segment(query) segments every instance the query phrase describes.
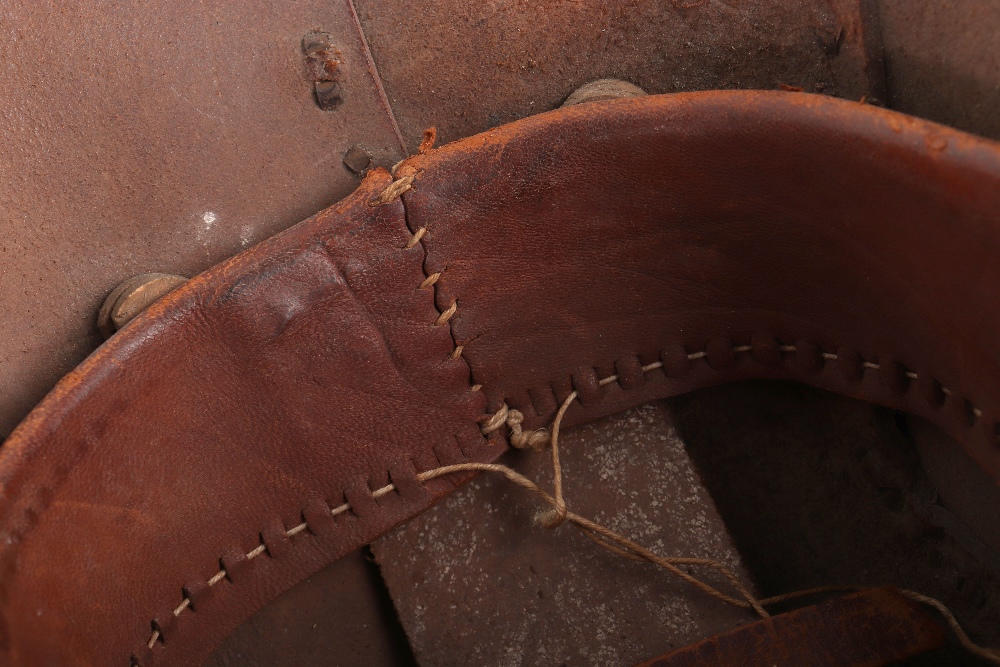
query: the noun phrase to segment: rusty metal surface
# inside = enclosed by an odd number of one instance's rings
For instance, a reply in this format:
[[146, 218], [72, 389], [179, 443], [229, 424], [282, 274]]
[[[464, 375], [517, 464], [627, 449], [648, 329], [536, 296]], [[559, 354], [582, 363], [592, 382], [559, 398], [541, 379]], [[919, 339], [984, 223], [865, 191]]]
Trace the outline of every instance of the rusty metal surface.
[[365, 665], [373, 667], [407, 667], [415, 664], [374, 566], [360, 551], [337, 561], [284, 594], [245, 623], [222, 643], [205, 663], [205, 667], [342, 667]]
[[919, 605], [903, 597], [890, 588], [881, 588], [850, 595], [762, 620], [644, 663], [638, 667], [771, 667], [807, 665], [811, 667], [881, 667], [944, 645], [945, 633]]
[[[99, 8], [83, 2], [60, 3], [13, 0], [5, 7], [5, 28], [11, 38], [0, 44], [0, 55], [7, 68], [0, 95], [5, 101], [0, 140], [0, 214], [5, 221], [0, 240], [0, 301], [10, 314], [0, 348], [0, 436], [4, 436], [56, 381], [100, 342], [93, 318], [104, 296], [125, 278], [152, 271], [191, 275], [343, 197], [356, 185], [359, 168], [394, 163], [402, 154], [400, 137], [350, 0], [309, 1], [278, 7], [274, 3], [182, 0], [152, 9], [132, 4]], [[850, 97], [878, 97], [879, 80], [864, 69], [871, 51], [860, 7], [870, 0], [813, 0], [808, 7], [757, 0], [735, 9], [721, 3], [658, 3], [647, 0], [637, 3], [490, 4], [443, 2], [423, 4], [416, 13], [408, 3], [359, 3], [364, 25], [412, 150], [428, 124], [441, 125], [440, 143], [519, 117], [554, 108], [578, 85], [598, 76], [619, 75], [657, 92], [704, 88], [800, 86]], [[329, 35], [329, 46], [316, 47], [315, 34]]]
[[439, 144], [476, 133], [491, 127], [557, 107], [574, 89], [590, 80], [609, 77], [627, 80], [651, 94], [692, 90], [742, 88], [774, 89], [783, 85], [850, 98], [884, 99], [878, 40], [873, 39], [872, 4], [869, 0], [809, 0], [803, 3], [750, 0], [743, 2], [632, 0], [626, 2], [522, 0], [471, 3], [464, 0], [433, 0], [415, 5], [404, 0], [356, 0], [358, 13], [401, 128], [412, 153], [423, 129], [434, 124], [439, 130]]
[[1000, 139], [1000, 40], [1000, 3], [995, 0], [879, 0], [890, 104], [892, 108], [995, 139]]
[[[753, 613], [720, 603], [652, 566], [629, 561], [601, 549], [568, 525], [551, 532], [532, 523], [538, 505], [525, 493], [501, 480], [481, 476], [430, 510], [371, 546], [418, 661], [422, 665], [625, 665], [751, 621]], [[562, 450], [568, 503], [573, 511], [593, 519], [663, 554], [721, 558], [748, 581], [719, 516], [693, 468], [662, 403], [632, 410], [565, 433]], [[517, 469], [534, 479], [551, 479], [549, 453], [537, 452], [514, 458]]]
[[[181, 0], [154, 4], [10, 0], [4, 3], [0, 60], [5, 65], [0, 90], [0, 301], [6, 314], [0, 348], [0, 437], [5, 436], [50, 387], [99, 343], [95, 316], [105, 295], [123, 279], [153, 270], [190, 276], [337, 201], [355, 188], [359, 179], [342, 164], [343, 155], [355, 143], [371, 149], [376, 164], [391, 164], [401, 157], [401, 146], [375, 86], [348, 0], [308, 0], [292, 3]], [[331, 33], [340, 51], [343, 102], [334, 112], [318, 109], [302, 49], [302, 37], [316, 28]]]

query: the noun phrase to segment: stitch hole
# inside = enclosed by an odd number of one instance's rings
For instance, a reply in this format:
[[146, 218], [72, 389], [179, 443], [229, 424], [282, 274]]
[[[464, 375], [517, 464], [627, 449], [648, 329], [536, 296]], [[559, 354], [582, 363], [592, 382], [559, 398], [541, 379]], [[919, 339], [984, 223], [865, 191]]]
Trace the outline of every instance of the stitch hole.
[[[196, 612], [201, 604], [208, 600], [212, 593], [211, 584], [204, 582], [196, 582], [182, 587], [182, 596], [186, 599], [190, 601], [189, 606], [191, 612]], [[224, 578], [224, 575], [218, 579]]]
[[963, 399], [962, 404], [962, 410], [967, 426], [972, 427], [977, 423], [978, 419], [982, 416], [982, 412], [977, 408], [967, 399]]
[[688, 356], [686, 349], [681, 344], [672, 344], [660, 350], [660, 358], [665, 373], [668, 377], [675, 378], [680, 378], [685, 376], [689, 372], [691, 365], [691, 361]]
[[894, 360], [889, 358], [882, 358], [879, 363], [880, 369], [880, 374], [885, 385], [889, 390], [898, 393], [906, 393], [909, 389], [911, 380], [908, 376], [906, 367]]
[[369, 485], [370, 481], [365, 480], [353, 487], [346, 489], [344, 493], [346, 499], [350, 506], [350, 513], [361, 519], [377, 516], [379, 512], [379, 507], [377, 502]]
[[857, 383], [862, 379], [863, 375], [862, 359], [859, 353], [853, 350], [841, 347], [837, 351], [838, 359], [836, 363], [839, 371], [846, 383], [851, 384]]
[[940, 409], [944, 406], [947, 396], [941, 384], [932, 378], [925, 376], [920, 376], [915, 380], [917, 393], [931, 406], [936, 409]]
[[445, 311], [441, 312], [435, 323], [435, 326], [442, 326], [450, 320], [457, 310], [457, 301], [453, 301], [449, 307]]
[[898, 364], [898, 371], [900, 375], [899, 380], [902, 392], [909, 392], [914, 379], [918, 377], [916, 373], [912, 372], [908, 367], [903, 364]]
[[579, 395], [580, 404], [588, 404], [600, 400], [602, 396], [602, 392], [596, 369], [591, 367], [578, 370], [571, 375], [572, 387]]
[[234, 583], [238, 582], [248, 564], [247, 554], [241, 549], [233, 548], [220, 559], [220, 571], [225, 572], [225, 577], [230, 583]]
[[809, 376], [814, 375], [823, 369], [824, 362], [822, 355], [822, 350], [819, 345], [806, 341], [798, 341], [795, 345], [794, 359], [796, 364], [804, 375]]
[[321, 497], [314, 497], [306, 502], [301, 513], [302, 518], [307, 530], [314, 536], [319, 537], [329, 534], [334, 529], [334, 522], [330, 507]]
[[[344, 523], [361, 517], [357, 505], [350, 500], [347, 496], [348, 495], [345, 491], [342, 495], [344, 502], [330, 511], [337, 525], [343, 525]], [[368, 495], [370, 496], [370, 491]]]
[[541, 387], [533, 388], [528, 390], [528, 394], [530, 402], [537, 416], [542, 417], [555, 413], [558, 407], [554, 390], [551, 386], [546, 385]]
[[154, 631], [158, 633], [158, 642], [165, 644], [168, 636], [174, 637], [174, 630], [176, 630], [176, 615], [170, 610], [161, 615], [159, 614], [153, 619], [152, 624]]
[[390, 477], [401, 499], [426, 501], [431, 499], [431, 493], [417, 478], [417, 468], [412, 459], [408, 457], [390, 469]]
[[715, 370], [725, 370], [729, 369], [735, 365], [735, 357], [732, 342], [724, 338], [713, 338], [706, 345], [706, 355], [708, 365]]
[[424, 279], [419, 286], [418, 289], [425, 289], [434, 285], [442, 275], [441, 271], [431, 274]]
[[148, 648], [152, 649], [157, 643], [165, 644], [165, 639], [160, 625], [158, 621], [154, 619], [151, 623], [151, 633], [150, 638], [147, 644]]
[[463, 455], [456, 439], [452, 437], [447, 437], [441, 439], [438, 443], [434, 445], [432, 450], [435, 457], [441, 466], [451, 465], [461, 463], [465, 461], [464, 455]]
[[770, 367], [777, 366], [781, 360], [781, 353], [777, 342], [773, 337], [765, 336], [754, 336], [751, 340], [751, 354], [753, 359], [764, 366]]

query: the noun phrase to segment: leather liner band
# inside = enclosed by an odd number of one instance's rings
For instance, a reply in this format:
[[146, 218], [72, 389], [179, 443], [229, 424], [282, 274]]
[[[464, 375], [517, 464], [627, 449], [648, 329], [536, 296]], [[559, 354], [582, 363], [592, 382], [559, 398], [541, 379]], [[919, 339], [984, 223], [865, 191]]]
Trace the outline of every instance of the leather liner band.
[[[0, 450], [0, 648], [10, 664], [199, 664], [221, 637], [282, 591], [425, 508], [460, 480], [417, 483], [416, 473], [453, 462], [493, 460], [506, 449], [501, 437], [483, 438], [477, 423], [507, 401], [538, 427], [550, 419], [559, 400], [575, 389], [582, 399], [567, 416], [576, 422], [718, 382], [761, 377], [794, 379], [922, 415], [948, 429], [995, 479], [1000, 477], [996, 429], [1000, 391], [1000, 315], [993, 306], [1000, 294], [1000, 150], [992, 143], [893, 113], [804, 94], [730, 92], [668, 96], [586, 105], [534, 117], [411, 159], [395, 175], [374, 172], [354, 195], [329, 210], [205, 273], [134, 321], [60, 384]], [[400, 198], [370, 206], [387, 189], [405, 178]]]

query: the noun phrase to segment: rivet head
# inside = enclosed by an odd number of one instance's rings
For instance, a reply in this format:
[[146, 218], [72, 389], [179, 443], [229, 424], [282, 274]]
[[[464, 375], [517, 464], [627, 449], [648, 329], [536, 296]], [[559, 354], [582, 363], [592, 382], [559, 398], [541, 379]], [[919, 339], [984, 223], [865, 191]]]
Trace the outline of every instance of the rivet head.
[[98, 313], [98, 328], [106, 339], [163, 296], [185, 283], [188, 279], [181, 276], [161, 273], [150, 273], [137, 276], [122, 283], [107, 296]]
[[343, 101], [343, 93], [339, 84], [342, 61], [341, 52], [334, 47], [331, 36], [324, 32], [310, 32], [303, 37], [302, 44], [307, 76], [313, 84], [316, 102], [319, 107], [324, 110], [332, 110], [340, 106]]
[[646, 92], [637, 86], [628, 82], [617, 79], [600, 79], [585, 84], [573, 91], [560, 107], [567, 107], [585, 103], [617, 99], [645, 96]]
[[367, 170], [371, 164], [372, 157], [368, 150], [359, 145], [354, 145], [344, 154], [343, 163], [352, 173], [361, 174]]

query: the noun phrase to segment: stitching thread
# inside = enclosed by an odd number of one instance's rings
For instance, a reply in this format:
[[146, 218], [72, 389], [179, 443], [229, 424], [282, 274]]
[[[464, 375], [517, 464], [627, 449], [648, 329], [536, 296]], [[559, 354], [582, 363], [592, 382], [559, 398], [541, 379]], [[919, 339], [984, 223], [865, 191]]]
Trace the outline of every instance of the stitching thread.
[[[412, 188], [416, 176], [407, 176], [394, 181], [379, 194], [368, 202], [369, 207], [379, 206], [401, 198], [403, 194]], [[457, 301], [453, 301], [449, 308], [440, 313], [433, 326], [445, 326], [457, 310]], [[407, 250], [416, 247], [427, 232], [427, 227], [422, 227], [412, 234], [402, 249]], [[427, 275], [424, 268], [425, 277], [417, 289], [432, 288], [441, 276], [442, 271]], [[395, 484], [391, 483], [371, 492], [372, 499], [376, 500], [396, 490]], [[284, 531], [286, 537], [291, 538], [308, 529], [308, 521], [303, 521], [297, 525]], [[223, 566], [217, 573], [207, 580], [207, 587], [213, 587], [229, 575]], [[173, 616], [177, 617], [192, 605], [191, 597], [184, 595], [182, 601], [172, 612]], [[264, 553], [268, 549], [262, 538], [261, 544], [246, 554], [246, 560], [251, 561]], [[154, 628], [146, 644], [151, 651], [157, 643], [163, 641], [162, 635], [159, 629]], [[330, 510], [331, 517], [335, 517], [351, 509], [351, 505], [346, 502]], [[441, 475], [429, 475], [433, 470], [417, 474], [417, 480], [422, 483]], [[449, 358], [456, 359], [461, 357], [464, 346], [456, 344]], [[140, 662], [136, 656], [132, 656], [129, 667], [140, 667]], [[480, 390], [482, 386], [477, 384], [471, 387], [472, 392]]]
[[[485, 437], [506, 425], [510, 430], [510, 444], [517, 448], [537, 448], [547, 445], [550, 435], [546, 429], [523, 430], [521, 426], [524, 419], [523, 412], [509, 407], [505, 401], [497, 411], [482, 418], [480, 430]], [[422, 483], [440, 476], [440, 467], [416, 474], [416, 479]], [[396, 486], [391, 483], [372, 492], [372, 497], [376, 500], [396, 490]], [[262, 543], [245, 555], [248, 562], [266, 552], [266, 545]], [[206, 582], [209, 587], [214, 586], [227, 577], [227, 571], [223, 568]], [[284, 533], [290, 538], [308, 529], [308, 522], [304, 521]], [[185, 597], [172, 613], [177, 617], [192, 604], [190, 598]], [[661, 360], [640, 367], [644, 374], [654, 370], [662, 369], [664, 365]], [[329, 511], [334, 517], [351, 509], [350, 503], [344, 503]], [[616, 382], [620, 379], [617, 373], [598, 380], [600, 387]], [[159, 630], [153, 630], [147, 645], [151, 650], [161, 638]], [[697, 360], [708, 357], [706, 350], [686, 354], [687, 360]], [[745, 353], [753, 351], [750, 345], [731, 346], [734, 353]], [[862, 366], [867, 369], [881, 370], [881, 364], [862, 360]], [[836, 361], [840, 357], [835, 353], [824, 352], [819, 356], [828, 361]], [[782, 345], [778, 348], [785, 353], [795, 353], [799, 349], [794, 345]], [[982, 417], [982, 411], [971, 405], [971, 412], [977, 420]], [[920, 376], [913, 371], [906, 371], [905, 376], [916, 381]], [[952, 391], [942, 386], [941, 390], [944, 395], [952, 395]], [[456, 307], [454, 303], [445, 313], [454, 314]], [[481, 385], [473, 385], [471, 391], [481, 390]], [[139, 665], [138, 660], [133, 660], [132, 665]], [[460, 354], [453, 354], [451, 358], [458, 358]], [[463, 346], [456, 346], [457, 353]]]
[[384, 190], [380, 194], [369, 201], [368, 206], [375, 207], [389, 203], [398, 198], [404, 193], [410, 189], [415, 178], [414, 176], [407, 176], [394, 181]]
[[[966, 407], [974, 421], [981, 419], [984, 415], [983, 411], [967, 400]], [[709, 356], [706, 349], [684, 355], [688, 361], [695, 361], [701, 359], [705, 359]], [[730, 345], [731, 351], [735, 354], [752, 352], [754, 348], [750, 345]], [[863, 369], [869, 370], [881, 370], [882, 364], [862, 359], [860, 364]], [[644, 374], [651, 371], [664, 368], [664, 364], [661, 360], [641, 367]], [[818, 355], [825, 361], [836, 361], [840, 359], [839, 354], [822, 351]], [[784, 344], [778, 346], [778, 350], [783, 353], [797, 353], [799, 348], [795, 345]], [[600, 387], [620, 380], [619, 374], [613, 374], [598, 381]], [[943, 396], [950, 397], [956, 395], [951, 389], [934, 381]], [[906, 370], [902, 373], [908, 380], [915, 381], [923, 377], [910, 370]], [[1000, 422], [997, 426], [998, 445], [1000, 443]], [[500, 410], [507, 407], [505, 402]]]
[[[510, 429], [509, 442], [516, 448], [540, 448], [549, 443], [551, 436], [547, 429], [524, 430], [521, 425], [525, 419], [523, 413], [510, 407], [504, 401], [498, 410], [481, 418], [480, 432], [485, 437], [505, 426]], [[409, 176], [393, 181], [381, 194], [369, 201], [369, 206], [379, 206], [393, 201], [412, 188], [415, 176]], [[421, 483], [455, 472], [463, 471], [461, 465], [440, 467], [418, 473], [415, 478]], [[445, 310], [440, 312], [433, 326], [444, 326], [457, 313], [457, 299]], [[417, 246], [427, 233], [427, 227], [420, 227], [403, 246], [404, 251]], [[427, 274], [424, 268], [426, 276], [417, 289], [433, 287], [442, 276], [442, 272]], [[391, 483], [371, 492], [374, 501], [398, 489]], [[229, 576], [225, 568], [221, 569], [207, 581], [207, 587], [213, 587]], [[308, 529], [308, 521], [304, 521], [284, 532], [286, 537], [291, 538]], [[175, 618], [192, 606], [191, 598], [186, 595], [172, 613]], [[150, 650], [163, 640], [161, 632], [154, 628], [146, 644]], [[262, 540], [261, 544], [246, 554], [246, 560], [250, 561], [264, 553], [268, 549]], [[729, 344], [734, 355], [752, 352], [752, 345], [735, 345]], [[688, 361], [708, 358], [707, 349], [685, 354]], [[351, 509], [351, 505], [346, 502], [330, 510], [331, 517], [335, 517]], [[640, 367], [643, 374], [665, 367], [661, 360]], [[618, 373], [599, 379], [598, 385], [602, 387], [620, 380]], [[966, 403], [974, 422], [984, 415], [977, 406]], [[862, 359], [862, 369], [881, 370], [881, 364]], [[786, 344], [777, 346], [781, 353], [796, 353], [799, 346]], [[834, 353], [821, 351], [819, 357], [825, 361], [836, 361], [841, 357]], [[465, 346], [456, 343], [450, 359], [460, 359]], [[557, 522], [565, 519], [566, 509], [564, 504], [555, 508]], [[921, 376], [907, 369], [904, 374], [909, 380], [917, 380]], [[939, 384], [939, 389], [944, 396], [953, 396], [952, 390]], [[142, 667], [139, 661], [134, 655], [130, 662], [130, 667]], [[561, 480], [557, 475], [557, 498], [561, 496]], [[483, 385], [475, 384], [470, 387], [471, 392], [481, 391]], [[491, 464], [476, 464], [484, 469]], [[568, 407], [568, 402], [561, 411]]]
[[[510, 444], [517, 448], [538, 448], [548, 443], [550, 436], [546, 429], [522, 430], [523, 413], [510, 407], [504, 402], [496, 412], [485, 416], [482, 421], [481, 431], [485, 437], [505, 426], [510, 427]], [[372, 492], [372, 497], [375, 501], [396, 490], [396, 486], [391, 483]], [[308, 529], [308, 523], [304, 521], [284, 532], [289, 539]], [[416, 479], [422, 483], [439, 476], [439, 468], [418, 473]], [[228, 576], [224, 567], [206, 582], [212, 588]], [[246, 560], [250, 561], [264, 553], [267, 549], [264, 542], [246, 554]], [[175, 617], [191, 606], [191, 599], [186, 595], [172, 613]], [[330, 514], [334, 517], [350, 510], [350, 503], [344, 503], [330, 510]], [[160, 630], [153, 630], [146, 646], [152, 649], [161, 638]], [[663, 362], [657, 361], [641, 367], [644, 374], [664, 367]], [[619, 381], [619, 374], [614, 374], [599, 380], [598, 385], [603, 386]], [[685, 355], [690, 361], [707, 357], [707, 353], [703, 350]], [[733, 353], [751, 352], [751, 345], [732, 346]], [[862, 361], [863, 368], [879, 370], [881, 365], [875, 362]], [[778, 348], [783, 352], [794, 353], [798, 348], [793, 345], [783, 345]], [[839, 358], [837, 354], [823, 352], [821, 356], [825, 360], [834, 361]], [[977, 419], [982, 417], [982, 411], [973, 406], [972, 413]], [[918, 374], [907, 370], [905, 375], [912, 380], [918, 379]], [[941, 386], [942, 393], [949, 395], [953, 393], [946, 388]], [[455, 313], [455, 303], [446, 312]], [[472, 392], [480, 389], [482, 385], [473, 385]], [[133, 658], [132, 665], [139, 666], [139, 661]], [[457, 346], [456, 351], [460, 350], [462, 346]]]
[[[372, 492], [372, 497], [375, 501], [395, 490], [395, 485], [391, 483]], [[208, 587], [213, 587], [226, 578], [228, 574], [225, 568], [220, 568], [219, 572], [207, 580]], [[245, 555], [247, 561], [253, 560], [264, 553], [268, 549], [263, 542]], [[308, 529], [308, 523], [304, 521], [294, 527], [285, 531], [285, 536], [290, 538]], [[191, 599], [185, 596], [181, 602], [173, 611], [173, 616], [177, 617], [186, 609], [191, 606]], [[339, 506], [330, 510], [331, 517], [335, 517], [351, 509], [350, 503], [344, 503]], [[161, 635], [159, 630], [153, 630], [146, 646], [151, 649], [156, 645], [157, 641], [161, 641]], [[137, 666], [141, 664], [134, 656], [130, 665]]]

